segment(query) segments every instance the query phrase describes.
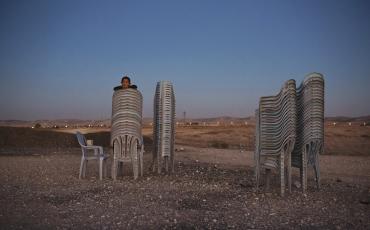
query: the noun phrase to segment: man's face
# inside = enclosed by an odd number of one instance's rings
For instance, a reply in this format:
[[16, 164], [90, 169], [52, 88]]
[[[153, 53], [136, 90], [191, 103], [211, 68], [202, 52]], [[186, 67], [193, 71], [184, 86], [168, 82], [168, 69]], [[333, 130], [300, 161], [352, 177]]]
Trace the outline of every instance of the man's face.
[[128, 79], [123, 79], [122, 86], [122, 87], [126, 89], [129, 88], [130, 84]]

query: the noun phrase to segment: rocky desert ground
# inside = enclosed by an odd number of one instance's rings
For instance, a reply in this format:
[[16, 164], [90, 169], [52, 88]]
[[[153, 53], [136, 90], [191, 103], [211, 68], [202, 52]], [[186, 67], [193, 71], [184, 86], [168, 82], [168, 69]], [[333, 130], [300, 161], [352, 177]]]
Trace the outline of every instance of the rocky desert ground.
[[[123, 175], [115, 182], [108, 177], [102, 181], [98, 180], [97, 163], [89, 162], [86, 179], [79, 180], [78, 175], [81, 153], [72, 130], [56, 130], [4, 127], [0, 127], [0, 229], [170, 229], [370, 229], [370, 127], [340, 127], [326, 126], [325, 153], [320, 159], [322, 186], [320, 190], [315, 188], [312, 174], [309, 178], [308, 193], [302, 194], [297, 169], [293, 169], [293, 192], [280, 197], [278, 184], [274, 183], [268, 191], [263, 188], [256, 189], [254, 185], [253, 162], [254, 126], [245, 127], [185, 127], [177, 129], [176, 144], [175, 173], [169, 175], [153, 173], [150, 169], [152, 140], [150, 127], [143, 130], [146, 152], [144, 156], [145, 175], [134, 181], [130, 164], [126, 165]], [[105, 129], [87, 129], [82, 131], [96, 144], [104, 146], [105, 151], [109, 153], [109, 131]], [[108, 161], [108, 169], [111, 163], [111, 157]]]

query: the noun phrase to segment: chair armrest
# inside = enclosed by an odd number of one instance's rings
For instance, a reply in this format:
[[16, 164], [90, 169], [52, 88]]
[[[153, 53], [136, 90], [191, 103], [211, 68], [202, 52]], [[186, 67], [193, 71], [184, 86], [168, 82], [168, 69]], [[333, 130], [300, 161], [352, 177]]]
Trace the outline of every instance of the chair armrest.
[[103, 147], [102, 146], [98, 146], [93, 145], [89, 146], [84, 146], [83, 148], [87, 149], [87, 150], [91, 149], [89, 150], [94, 150], [94, 154], [97, 155], [104, 155]]

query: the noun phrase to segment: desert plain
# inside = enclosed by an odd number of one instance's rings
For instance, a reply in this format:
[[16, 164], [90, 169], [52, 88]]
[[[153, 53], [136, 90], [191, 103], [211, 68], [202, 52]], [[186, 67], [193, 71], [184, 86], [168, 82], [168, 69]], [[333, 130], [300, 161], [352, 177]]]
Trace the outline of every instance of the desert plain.
[[302, 193], [298, 169], [293, 168], [293, 191], [281, 197], [279, 193], [278, 174], [273, 173], [273, 183], [268, 191], [262, 186], [256, 189], [254, 177], [254, 125], [216, 126], [180, 126], [176, 128], [175, 172], [170, 174], [152, 172], [152, 127], [144, 126], [143, 133], [145, 145], [144, 162], [144, 176], [134, 181], [131, 164], [125, 164], [123, 174], [114, 182], [109, 175], [102, 182], [98, 178], [98, 166], [96, 162], [88, 162], [86, 178], [78, 179], [81, 153], [74, 131], [80, 130], [97, 145], [101, 145], [110, 156], [108, 160], [108, 173], [111, 165], [112, 151], [109, 145], [110, 137], [109, 128], [84, 128], [36, 129], [21, 127], [0, 127], [0, 229], [191, 229], [370, 229], [370, 126], [350, 125], [345, 123], [335, 126], [327, 122], [325, 126], [325, 152], [320, 156], [321, 188], [316, 189], [312, 169], [310, 170], [307, 193]]

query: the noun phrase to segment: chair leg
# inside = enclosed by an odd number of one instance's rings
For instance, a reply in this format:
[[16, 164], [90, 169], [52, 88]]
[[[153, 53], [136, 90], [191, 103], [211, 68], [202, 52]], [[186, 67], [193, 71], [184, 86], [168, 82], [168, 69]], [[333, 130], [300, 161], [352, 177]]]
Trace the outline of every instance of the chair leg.
[[80, 168], [79, 175], [79, 179], [82, 179], [84, 176], [83, 172], [84, 168], [85, 159], [82, 157], [81, 159]]
[[122, 162], [118, 161], [117, 160], [117, 164], [116, 175], [118, 176], [122, 176], [123, 175], [123, 171], [122, 173], [123, 169], [122, 170], [123, 167]]
[[139, 172], [138, 167], [138, 163], [139, 163], [136, 155], [136, 159], [134, 159], [132, 160], [133, 168], [134, 179], [136, 180], [138, 177], [138, 170]]
[[319, 160], [319, 156], [320, 155], [316, 154], [315, 159], [315, 163], [314, 167], [316, 180], [317, 188], [318, 189], [320, 189], [320, 173]]
[[118, 175], [122, 177], [124, 176], [124, 165], [125, 167], [124, 162], [119, 162], [118, 165], [119, 163], [119, 168], [118, 166], [119, 171]]
[[271, 173], [271, 169], [265, 169], [266, 177], [266, 183], [265, 190], [268, 191], [270, 190]]
[[154, 174], [156, 170], [155, 165], [155, 160], [153, 160], [152, 163], [152, 171]]
[[83, 172], [83, 176], [85, 179], [86, 175], [86, 172], [87, 168], [88, 160], [86, 160], [84, 161]]
[[[300, 178], [302, 186], [303, 188], [303, 180], [304, 182], [303, 177], [304, 176], [303, 173], [304, 175], [303, 168], [303, 160], [301, 160], [302, 162], [302, 164], [299, 169], [300, 171]], [[303, 194], [304, 192], [304, 190], [302, 189]]]
[[104, 162], [104, 166], [103, 177], [105, 177], [106, 179], [107, 175], [107, 166], [108, 168], [107, 163], [107, 159], [105, 159]]
[[281, 153], [280, 158], [280, 171], [281, 187], [281, 196], [284, 196], [285, 192], [285, 179], [284, 170], [285, 172], [284, 165], [284, 153]]
[[256, 186], [257, 191], [259, 187], [259, 168], [256, 163], [255, 170], [255, 172]]
[[156, 170], [155, 169], [156, 163], [157, 161], [156, 156], [156, 152], [155, 154], [153, 149], [152, 160], [152, 171], [154, 174]]
[[141, 176], [143, 176], [143, 170], [144, 172], [143, 165], [143, 154], [141, 151], [140, 156], [140, 168]]
[[255, 163], [255, 174], [256, 184], [256, 188], [258, 191], [260, 180], [260, 167], [258, 158], [256, 158]]
[[100, 180], [103, 180], [103, 165], [104, 159], [100, 158], [99, 161], [99, 176]]
[[306, 151], [303, 151], [302, 156], [302, 160], [301, 173], [301, 177], [302, 189], [303, 193], [306, 193], [307, 187], [307, 155]]
[[292, 189], [291, 183], [292, 185], [291, 174], [291, 170], [292, 172], [291, 165], [291, 155], [292, 154], [288, 153], [287, 160], [287, 176], [289, 193], [291, 193], [291, 187]]
[[174, 155], [172, 152], [171, 157], [171, 168], [173, 174], [175, 171]]
[[164, 156], [165, 166], [166, 173], [168, 173], [169, 165], [169, 158], [167, 155], [165, 158]]
[[159, 175], [161, 172], [161, 166], [162, 168], [161, 162], [161, 158], [163, 157], [159, 156], [159, 153], [157, 156], [157, 170]]
[[112, 175], [112, 179], [115, 181], [117, 178], [117, 168], [118, 164], [117, 166], [117, 161], [114, 159], [112, 163], [111, 173]]

